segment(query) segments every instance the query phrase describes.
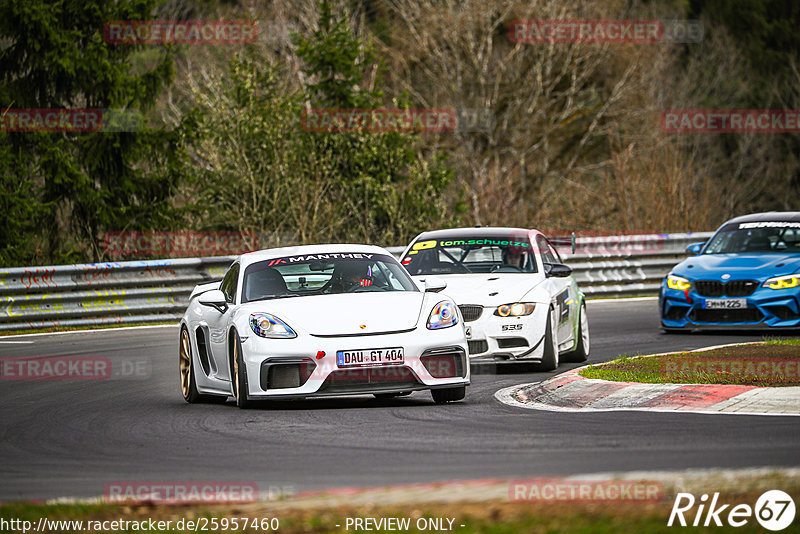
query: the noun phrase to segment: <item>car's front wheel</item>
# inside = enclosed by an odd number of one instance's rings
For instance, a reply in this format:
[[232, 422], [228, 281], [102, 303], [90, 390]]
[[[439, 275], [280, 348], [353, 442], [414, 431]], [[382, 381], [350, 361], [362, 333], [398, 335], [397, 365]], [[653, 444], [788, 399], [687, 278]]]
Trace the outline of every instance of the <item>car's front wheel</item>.
[[542, 360], [538, 366], [538, 371], [552, 371], [556, 369], [559, 363], [558, 346], [555, 334], [555, 329], [553, 323], [555, 315], [552, 307], [548, 313], [547, 321], [546, 325]]
[[436, 404], [443, 404], [445, 403], [459, 401], [465, 398], [466, 390], [466, 386], [458, 386], [460, 387], [436, 389], [432, 389], [431, 393], [433, 400]]
[[244, 409], [251, 407], [252, 403], [248, 398], [248, 384], [246, 368], [243, 359], [243, 353], [240, 340], [237, 333], [233, 332], [234, 339], [233, 348], [233, 352], [231, 357], [233, 370], [232, 377], [233, 389], [236, 403], [239, 408]]
[[182, 327], [180, 336], [179, 359], [179, 365], [181, 388], [184, 400], [188, 403], [218, 403], [225, 402], [227, 398], [222, 396], [212, 395], [205, 395], [198, 392], [194, 375], [194, 369], [190, 337], [187, 327]]
[[565, 355], [564, 361], [580, 363], [588, 360], [589, 354], [590, 344], [588, 324], [588, 318], [586, 312], [586, 306], [583, 302], [580, 308], [579, 325], [577, 337], [576, 349]]

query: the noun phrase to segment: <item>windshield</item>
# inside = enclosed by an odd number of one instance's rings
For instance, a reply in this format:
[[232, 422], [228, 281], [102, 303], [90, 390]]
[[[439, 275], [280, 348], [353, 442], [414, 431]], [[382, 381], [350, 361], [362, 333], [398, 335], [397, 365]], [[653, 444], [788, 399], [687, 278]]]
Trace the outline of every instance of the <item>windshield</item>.
[[488, 238], [483, 236], [469, 235], [444, 239], [426, 239], [415, 242], [401, 262], [412, 275], [428, 275], [482, 273], [496, 272], [517, 273], [532, 273], [537, 271], [536, 263], [531, 252], [532, 247], [527, 234], [510, 234]]
[[759, 221], [760, 222], [737, 223], [725, 226], [714, 236], [704, 251], [704, 254], [737, 253], [800, 253], [800, 222], [785, 222], [777, 221], [773, 222]]
[[417, 287], [397, 261], [391, 256], [369, 253], [327, 253], [275, 258], [251, 264], [245, 269], [242, 299], [243, 303], [258, 300], [313, 295], [351, 293], [360, 292], [418, 291]]

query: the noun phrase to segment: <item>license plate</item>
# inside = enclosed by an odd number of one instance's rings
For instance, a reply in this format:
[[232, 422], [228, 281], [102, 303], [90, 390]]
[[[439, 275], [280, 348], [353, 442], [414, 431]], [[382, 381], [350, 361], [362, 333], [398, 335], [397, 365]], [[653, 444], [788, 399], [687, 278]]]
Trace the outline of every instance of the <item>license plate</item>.
[[403, 363], [404, 359], [403, 347], [396, 347], [394, 348], [364, 349], [354, 350], [345, 350], [337, 352], [337, 366], [342, 367], [368, 365], [392, 364]]
[[747, 308], [747, 299], [706, 299], [704, 302], [705, 309], [742, 309]]

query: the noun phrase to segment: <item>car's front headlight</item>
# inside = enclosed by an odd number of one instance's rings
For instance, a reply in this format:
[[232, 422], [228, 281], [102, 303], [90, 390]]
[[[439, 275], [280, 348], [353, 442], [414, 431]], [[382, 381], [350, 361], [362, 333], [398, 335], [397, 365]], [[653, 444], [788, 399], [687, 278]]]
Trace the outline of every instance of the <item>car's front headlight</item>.
[[532, 314], [535, 308], [535, 304], [531, 303], [518, 303], [513, 303], [501, 305], [495, 310], [494, 315], [502, 317], [515, 316], [526, 316]]
[[795, 274], [793, 275], [789, 275], [770, 278], [764, 282], [763, 287], [767, 287], [775, 290], [793, 288], [800, 286], [800, 274]]
[[458, 316], [455, 304], [451, 301], [440, 301], [433, 309], [428, 319], [427, 324], [427, 329], [438, 329], [450, 327], [458, 323]]
[[668, 288], [681, 291], [685, 291], [691, 288], [691, 282], [684, 278], [671, 274], [667, 276], [667, 284]]
[[266, 338], [293, 338], [298, 335], [285, 323], [276, 317], [272, 315], [264, 313], [255, 313], [250, 315], [249, 323], [252, 330], [256, 335]]

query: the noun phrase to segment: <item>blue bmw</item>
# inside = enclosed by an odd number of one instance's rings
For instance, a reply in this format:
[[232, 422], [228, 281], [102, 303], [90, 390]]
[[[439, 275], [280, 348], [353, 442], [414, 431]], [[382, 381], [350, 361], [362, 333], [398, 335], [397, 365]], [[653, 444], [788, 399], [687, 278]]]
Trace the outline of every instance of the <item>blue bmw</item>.
[[662, 327], [667, 330], [690, 329], [800, 328], [800, 212], [770, 212], [737, 217], [723, 224], [708, 242], [689, 245], [685, 251], [693, 256], [676, 265], [663, 281], [659, 296]]

